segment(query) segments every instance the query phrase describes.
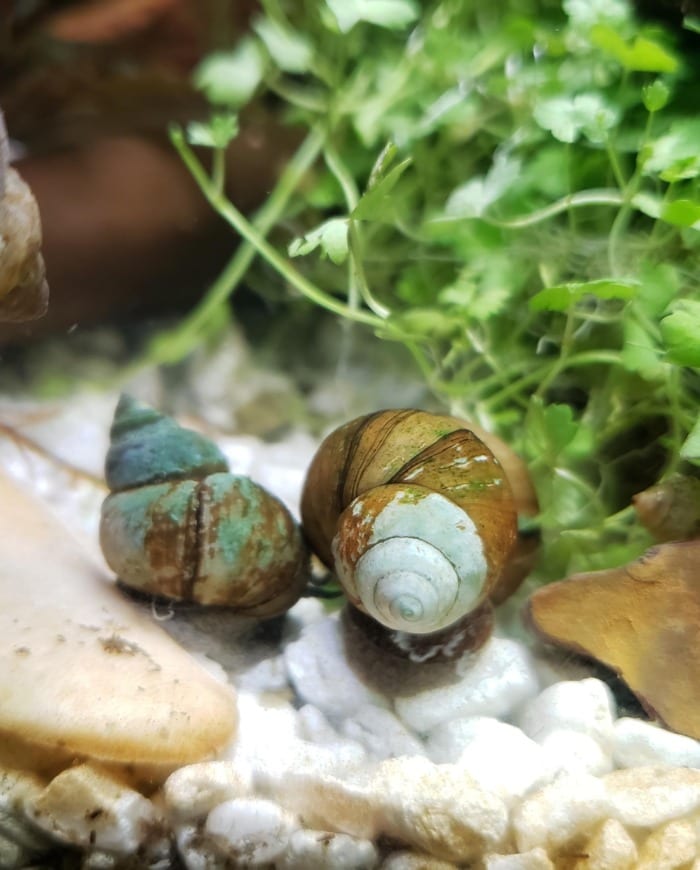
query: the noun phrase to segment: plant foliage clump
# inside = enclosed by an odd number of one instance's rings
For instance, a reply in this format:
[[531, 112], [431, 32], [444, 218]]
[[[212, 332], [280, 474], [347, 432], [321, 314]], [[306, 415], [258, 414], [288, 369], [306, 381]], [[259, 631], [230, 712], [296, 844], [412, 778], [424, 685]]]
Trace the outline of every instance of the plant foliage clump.
[[[211, 203], [245, 240], [201, 307], [158, 346], [164, 358], [188, 349], [258, 255], [278, 271], [291, 298], [301, 296], [409, 348], [427, 384], [454, 414], [470, 418], [506, 438], [528, 461], [541, 499], [540, 525], [544, 540], [543, 577], [611, 565], [636, 555], [649, 543], [628, 506], [631, 494], [677, 471], [683, 463], [700, 465], [700, 299], [698, 295], [700, 240], [700, 123], [691, 54], [683, 55], [676, 34], [638, 18], [626, 0], [497, 0], [489, 4], [449, 0], [420, 4], [411, 0], [263, 0], [251, 33], [228, 51], [209, 56], [197, 70], [197, 81], [213, 105], [211, 122], [173, 131], [173, 141]], [[272, 195], [250, 222], [223, 195], [221, 154], [236, 130], [236, 112], [261, 94], [274, 98], [281, 120], [307, 131]], [[190, 146], [194, 144], [214, 148], [213, 171], [206, 171]]]

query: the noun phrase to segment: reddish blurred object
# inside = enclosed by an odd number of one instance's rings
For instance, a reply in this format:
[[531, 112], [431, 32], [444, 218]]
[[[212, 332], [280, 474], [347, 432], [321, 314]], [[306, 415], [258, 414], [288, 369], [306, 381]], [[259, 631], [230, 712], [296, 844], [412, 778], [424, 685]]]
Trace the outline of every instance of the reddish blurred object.
[[[5, 109], [9, 131], [25, 153], [14, 165], [31, 188], [39, 205], [44, 234], [43, 251], [52, 292], [48, 314], [39, 321], [0, 329], [0, 343], [19, 343], [73, 327], [145, 317], [155, 313], [180, 311], [196, 302], [235, 247], [236, 237], [212, 212], [169, 143], [165, 133], [168, 123], [206, 116], [209, 107], [190, 85], [191, 66], [210, 48], [207, 33], [230, 33], [229, 45], [246, 25], [254, 3], [199, 3], [189, 0], [85, 0], [79, 3], [44, 3], [31, 20], [17, 21], [10, 51], [0, 54], [0, 103]], [[228, 153], [228, 193], [242, 210], [251, 211], [264, 199], [297, 139], [295, 132], [279, 128], [273, 117], [260, 106], [243, 113], [240, 134]], [[225, 27], [213, 25], [231, 8]]]

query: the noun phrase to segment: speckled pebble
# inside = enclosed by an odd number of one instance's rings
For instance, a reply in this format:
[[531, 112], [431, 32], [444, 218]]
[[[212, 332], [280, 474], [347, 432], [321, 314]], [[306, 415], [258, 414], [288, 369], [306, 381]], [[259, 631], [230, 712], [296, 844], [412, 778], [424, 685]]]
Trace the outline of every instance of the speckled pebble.
[[673, 733], [649, 722], [624, 716], [616, 721], [614, 729], [613, 752], [614, 760], [619, 767], [632, 767], [654, 765], [700, 768], [700, 742], [689, 737]]
[[520, 852], [540, 847], [550, 852], [568, 843], [581, 841], [590, 834], [596, 825], [612, 815], [612, 804], [602, 780], [587, 774], [561, 774], [551, 783], [527, 796], [519, 806], [515, 808], [512, 821], [517, 845]]
[[370, 704], [385, 707], [389, 704], [384, 697], [362, 682], [349, 665], [344, 654], [343, 642], [338, 621], [330, 617], [305, 627], [299, 639], [287, 645], [284, 654], [289, 678], [302, 702], [312, 704], [331, 717], [342, 717], [350, 715], [360, 707]]
[[527, 735], [540, 742], [552, 731], [561, 730], [578, 731], [598, 741], [605, 751], [611, 746], [615, 713], [615, 703], [611, 692], [607, 685], [594, 677], [578, 681], [565, 681], [553, 684], [525, 704], [519, 714], [516, 722]]
[[124, 785], [120, 779], [88, 764], [82, 764], [59, 773], [32, 803], [30, 816], [37, 826], [61, 842], [83, 848], [91, 847], [110, 850], [123, 855], [132, 855], [159, 826], [160, 817], [152, 802], [136, 791]]
[[493, 637], [477, 655], [467, 655], [460, 662], [457, 669], [459, 679], [452, 684], [396, 698], [395, 707], [398, 715], [408, 727], [419, 733], [426, 733], [440, 724], [454, 719], [472, 716], [504, 717], [538, 692], [538, 684], [531, 656], [526, 646], [516, 641]]
[[695, 811], [700, 807], [700, 770], [677, 768], [641, 767], [614, 771], [601, 779], [612, 806], [610, 814], [626, 825], [652, 828]]
[[553, 778], [556, 771], [551, 765], [544, 750], [535, 742], [514, 726], [489, 717], [471, 717], [441, 723], [427, 735], [426, 744], [430, 758], [437, 763], [453, 762], [462, 768], [483, 787], [497, 794], [509, 803], [521, 797], [532, 788], [543, 784]]
[[570, 773], [586, 773], [598, 776], [608, 773], [613, 769], [612, 759], [610, 753], [605, 751], [598, 740], [584, 733], [567, 729], [557, 729], [550, 732], [540, 741], [540, 745], [552, 767], [558, 771], [564, 771]]
[[513, 855], [503, 855], [493, 854], [485, 856], [484, 861], [484, 870], [554, 870], [554, 866], [548, 856], [546, 851], [540, 847]]
[[229, 799], [247, 796], [252, 792], [252, 774], [246, 765], [223, 761], [212, 761], [188, 765], [177, 770], [168, 777], [163, 788], [164, 801], [168, 813], [176, 824], [205, 817], [216, 805]]
[[299, 826], [296, 818], [272, 801], [253, 798], [241, 798], [223, 802], [213, 809], [207, 817], [204, 829], [205, 836], [210, 839], [215, 849], [221, 856], [249, 867], [265, 866], [280, 857], [285, 850], [292, 834]]
[[636, 870], [674, 870], [687, 865], [697, 857], [697, 837], [693, 824], [687, 820], [675, 820], [652, 832], [646, 839], [640, 848]]
[[608, 819], [595, 830], [582, 851], [586, 854], [575, 864], [575, 870], [634, 870], [638, 857], [637, 848], [634, 840], [622, 824], [615, 819]]
[[382, 832], [417, 849], [442, 859], [460, 862], [475, 860], [488, 850], [494, 850], [504, 841], [508, 828], [508, 811], [504, 802], [496, 795], [482, 788], [456, 765], [435, 765], [422, 757], [405, 757], [387, 760], [381, 763], [373, 780], [378, 817]]
[[0, 768], [0, 868], [19, 868], [28, 865], [45, 850], [49, 842], [48, 837], [36, 828], [27, 816], [34, 801], [43, 792], [44, 784], [39, 778], [31, 774], [8, 769]]
[[293, 832], [289, 840], [286, 850], [276, 862], [275, 870], [371, 870], [378, 864], [378, 853], [373, 843], [369, 840], [352, 837], [346, 834], [305, 829]]

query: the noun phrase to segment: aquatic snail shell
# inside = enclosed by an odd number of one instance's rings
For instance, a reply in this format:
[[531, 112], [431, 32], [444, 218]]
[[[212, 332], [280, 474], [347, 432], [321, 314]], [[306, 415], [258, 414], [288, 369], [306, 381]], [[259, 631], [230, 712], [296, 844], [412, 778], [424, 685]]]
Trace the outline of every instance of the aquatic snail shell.
[[308, 578], [308, 555], [301, 533], [289, 511], [279, 500], [247, 477], [230, 474], [224, 454], [208, 439], [126, 395], [120, 398], [111, 428], [105, 475], [110, 491], [102, 506], [99, 540], [107, 563], [126, 586], [145, 593], [181, 601], [227, 606], [247, 615], [266, 617], [283, 613], [300, 597]]
[[335, 430], [322, 443], [307, 474], [301, 502], [302, 525], [311, 547], [324, 563], [335, 570], [350, 603], [390, 630], [415, 634], [437, 633], [473, 612], [499, 592], [499, 579], [516, 542], [517, 516], [515, 500], [505, 471], [490, 449], [460, 419], [413, 410], [387, 410], [356, 419]]

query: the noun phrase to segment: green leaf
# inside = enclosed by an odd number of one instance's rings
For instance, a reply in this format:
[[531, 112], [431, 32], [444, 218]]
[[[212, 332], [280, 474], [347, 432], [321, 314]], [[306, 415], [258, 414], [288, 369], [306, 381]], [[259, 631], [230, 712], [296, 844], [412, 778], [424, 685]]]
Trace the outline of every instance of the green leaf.
[[680, 452], [681, 458], [696, 465], [700, 465], [700, 415], [699, 415], [692, 429], [681, 447]]
[[521, 172], [521, 161], [501, 154], [497, 154], [490, 170], [485, 176], [471, 179], [457, 188], [450, 194], [445, 207], [445, 216], [452, 218], [470, 218], [482, 216], [486, 210], [503, 195], [518, 178]]
[[678, 269], [670, 263], [654, 263], [643, 261], [640, 265], [640, 272], [641, 284], [634, 305], [639, 307], [646, 315], [656, 321], [678, 294], [681, 284], [681, 280]]
[[367, 192], [374, 187], [386, 176], [397, 157], [399, 152], [395, 142], [388, 141], [378, 156], [371, 170], [366, 188]]
[[608, 131], [617, 124], [619, 117], [619, 109], [611, 104], [599, 93], [592, 92], [570, 97], [556, 97], [545, 99], [535, 104], [533, 111], [534, 117], [539, 126], [550, 131], [555, 138], [562, 142], [573, 143], [582, 135], [594, 143], [601, 143], [605, 141]]
[[305, 37], [289, 28], [282, 26], [279, 22], [266, 18], [258, 18], [253, 24], [253, 28], [264, 44], [271, 57], [278, 67], [287, 72], [294, 73], [302, 73], [308, 71], [312, 56], [311, 45]]
[[593, 43], [612, 56], [626, 69], [630, 71], [673, 73], [678, 69], [678, 59], [660, 44], [646, 37], [639, 35], [629, 44], [612, 26], [605, 24], [596, 24], [591, 30], [591, 38]]
[[687, 299], [683, 299], [676, 302], [672, 307], [672, 311], [661, 320], [660, 327], [669, 360], [683, 366], [700, 367], [700, 301]]
[[651, 143], [643, 163], [643, 169], [646, 174], [658, 174], [663, 181], [672, 182], [693, 178], [700, 174], [700, 118], [688, 117], [670, 124], [669, 132]]
[[289, 256], [293, 257], [305, 255], [320, 247], [322, 253], [338, 265], [344, 262], [348, 254], [348, 218], [334, 218], [325, 222], [315, 229], [304, 236], [296, 239], [291, 242], [288, 249]]
[[598, 23], [605, 22], [618, 26], [625, 24], [629, 20], [630, 14], [629, 5], [623, 0], [563, 0], [563, 8], [570, 19], [572, 25], [585, 31], [589, 31], [591, 27]]
[[664, 108], [668, 102], [670, 95], [670, 89], [662, 80], [658, 79], [652, 83], [643, 87], [642, 92], [642, 98], [645, 108], [651, 113], [657, 112]]
[[236, 114], [214, 114], [209, 123], [199, 122], [190, 122], [186, 129], [187, 139], [191, 145], [221, 149], [226, 148], [231, 141], [236, 137], [239, 131], [238, 119]]
[[600, 279], [592, 281], [579, 283], [568, 283], [552, 286], [544, 289], [535, 294], [529, 301], [529, 307], [535, 311], [549, 310], [554, 311], [566, 311], [586, 295], [591, 295], [601, 299], [607, 299], [616, 298], [626, 300], [633, 298], [639, 285], [637, 281], [629, 281], [609, 279]]
[[210, 102], [236, 108], [242, 106], [251, 98], [262, 78], [264, 66], [259, 47], [251, 37], [244, 37], [233, 51], [209, 54], [199, 65], [194, 74], [194, 82], [196, 87], [204, 92]]
[[450, 338], [461, 326], [460, 319], [436, 308], [416, 307], [393, 316], [393, 321], [403, 333], [433, 340], [438, 339]]
[[576, 436], [579, 423], [574, 419], [572, 410], [569, 405], [553, 403], [546, 405], [539, 399], [533, 397], [530, 402], [526, 419], [526, 441], [531, 455], [547, 457], [548, 462], [552, 463], [563, 450]]
[[633, 196], [631, 202], [639, 211], [648, 216], [657, 219], [660, 217], [663, 206], [663, 197], [645, 191], [641, 191]]
[[665, 205], [660, 215], [661, 219], [670, 224], [682, 227], [691, 227], [695, 229], [700, 229], [700, 203], [687, 199], [679, 199]]
[[683, 28], [688, 30], [692, 32], [700, 34], [700, 16], [692, 15], [686, 15], [683, 19]]
[[360, 198], [351, 215], [355, 219], [376, 222], [380, 222], [393, 219], [396, 214], [396, 202], [390, 195], [400, 178], [412, 162], [408, 157], [370, 186]]
[[363, 21], [391, 29], [402, 29], [415, 21], [419, 14], [418, 6], [411, 0], [326, 0], [326, 4], [333, 14], [341, 32], [346, 33], [352, 29], [358, 22]]
[[643, 325], [630, 317], [625, 319], [623, 326], [624, 339], [621, 360], [624, 368], [639, 375], [648, 380], [658, 380], [664, 377], [666, 367], [661, 358], [660, 349], [656, 342]]
[[512, 292], [512, 280], [507, 272], [508, 262], [501, 262], [498, 258], [494, 258], [489, 268], [482, 269], [476, 264], [476, 270], [470, 265], [463, 268], [453, 283], [442, 288], [438, 294], [438, 301], [446, 307], [453, 306], [464, 311], [465, 315], [480, 322], [484, 321], [495, 315], [505, 307]]

